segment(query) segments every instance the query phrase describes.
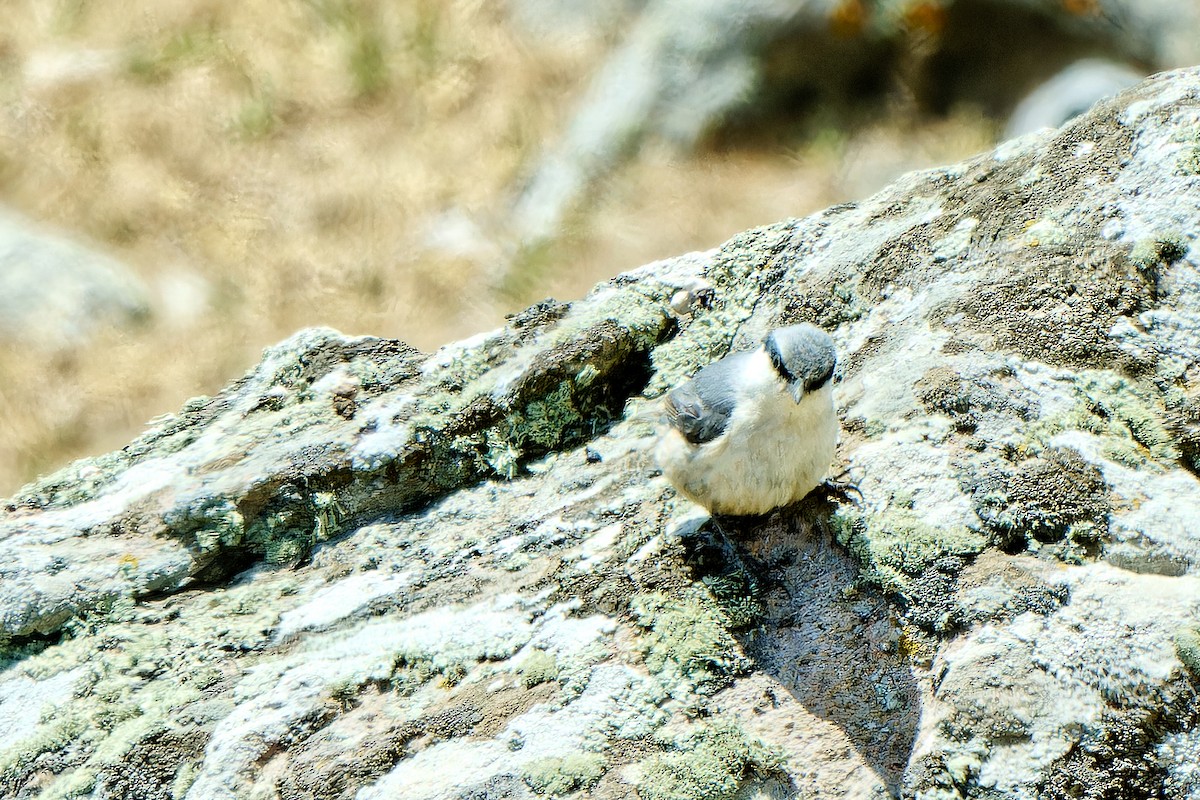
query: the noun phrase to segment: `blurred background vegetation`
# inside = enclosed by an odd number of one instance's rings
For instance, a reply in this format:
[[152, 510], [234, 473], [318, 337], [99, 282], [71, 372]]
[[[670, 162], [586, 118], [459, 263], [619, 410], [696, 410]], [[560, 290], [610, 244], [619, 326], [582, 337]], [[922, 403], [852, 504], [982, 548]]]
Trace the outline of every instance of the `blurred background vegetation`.
[[[0, 0], [0, 203], [42, 230], [63, 234], [124, 264], [146, 295], [146, 312], [70, 339], [31, 342], [16, 336], [0, 342], [0, 496], [73, 458], [121, 447], [155, 415], [177, 410], [189, 396], [213, 393], [256, 363], [263, 348], [306, 326], [327, 325], [349, 333], [401, 338], [424, 350], [502, 324], [504, 316], [548, 295], [571, 300], [604, 278], [659, 258], [714, 246], [741, 230], [864, 196], [908, 169], [955, 161], [992, 146], [1019, 98], [1077, 57], [1120, 51], [1103, 4], [1081, 0], [958, 3], [840, 0], [758, 3], [759, 29], [728, 27], [730, 42], [688, 44], [701, 74], [716, 53], [735, 46], [753, 68], [750, 78], [681, 127], [679, 109], [719, 96], [702, 83], [659, 95], [645, 130], [620, 130], [609, 157], [593, 159], [547, 216], [549, 228], [521, 221], [519, 211], [556, 157], [580, 160], [570, 142], [593, 117], [601, 127], [619, 116], [597, 104], [640, 85], [612, 65], [641, 47], [670, 61], [682, 46], [647, 19], [686, 20], [694, 3], [434, 0]], [[1141, 70], [1178, 56], [1145, 49], [1116, 55]]]

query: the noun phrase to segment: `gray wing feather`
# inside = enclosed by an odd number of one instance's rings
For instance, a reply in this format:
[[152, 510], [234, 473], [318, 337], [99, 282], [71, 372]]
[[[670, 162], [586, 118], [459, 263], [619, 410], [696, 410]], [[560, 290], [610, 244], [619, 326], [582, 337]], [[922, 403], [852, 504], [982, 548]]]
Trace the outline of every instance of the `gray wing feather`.
[[667, 419], [691, 444], [698, 445], [711, 441], [723, 433], [733, 412], [736, 401], [735, 386], [750, 354], [738, 353], [724, 358], [703, 368], [690, 380], [670, 392], [667, 397]]

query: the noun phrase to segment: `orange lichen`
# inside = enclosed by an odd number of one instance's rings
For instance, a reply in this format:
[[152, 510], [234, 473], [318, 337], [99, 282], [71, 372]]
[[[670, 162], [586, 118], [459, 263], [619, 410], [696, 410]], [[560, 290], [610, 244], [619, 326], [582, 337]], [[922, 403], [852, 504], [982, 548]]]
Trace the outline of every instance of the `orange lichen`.
[[1101, 12], [1101, 6], [1099, 0], [1063, 0], [1062, 4], [1064, 9], [1069, 13], [1081, 16], [1087, 15], [1092, 16], [1098, 16]]
[[928, 1], [914, 3], [907, 7], [904, 16], [904, 25], [911, 31], [919, 32], [934, 36], [940, 35], [946, 26], [947, 16], [945, 7], [939, 2]]
[[869, 13], [864, 3], [860, 0], [843, 0], [832, 12], [830, 16], [830, 25], [832, 32], [836, 35], [849, 38], [861, 35], [867, 24]]

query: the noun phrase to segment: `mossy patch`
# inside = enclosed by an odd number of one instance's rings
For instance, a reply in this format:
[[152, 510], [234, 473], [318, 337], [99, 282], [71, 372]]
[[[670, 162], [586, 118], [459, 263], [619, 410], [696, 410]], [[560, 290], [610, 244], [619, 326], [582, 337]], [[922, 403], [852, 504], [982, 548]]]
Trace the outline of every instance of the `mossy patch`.
[[703, 694], [711, 694], [729, 683], [733, 677], [747, 673], [751, 666], [740, 645], [730, 632], [730, 620], [706, 591], [693, 586], [669, 596], [660, 592], [637, 595], [630, 604], [639, 624], [645, 629], [641, 643], [648, 669], [654, 673], [666, 673], [673, 681], [683, 681], [688, 688]]
[[519, 669], [522, 681], [526, 688], [531, 688], [539, 684], [557, 679], [559, 672], [558, 664], [555, 655], [544, 650], [534, 649], [521, 663]]
[[895, 508], [872, 516], [846, 507], [839, 507], [832, 517], [836, 538], [863, 564], [863, 577], [887, 592], [910, 596], [914, 578], [940, 559], [949, 556], [970, 557], [980, 552], [987, 546], [987, 538], [983, 533], [963, 527], [944, 528], [925, 523], [911, 509]]
[[998, 461], [981, 470], [964, 473], [963, 486], [972, 496], [977, 514], [988, 526], [1000, 546], [1008, 550], [1021, 549], [1034, 541], [1049, 543], [1067, 538], [1086, 546], [1104, 538], [1108, 531], [1108, 516], [1111, 509], [1108, 487], [1099, 469], [1082, 458], [1078, 452], [1069, 448], [1048, 448], [1039, 456], [1027, 459], [1012, 468]]
[[936, 309], [931, 316], [938, 323], [961, 313], [963, 321], [958, 329], [974, 331], [1000, 348], [1012, 350], [1027, 359], [1071, 367], [1103, 367], [1130, 362], [1131, 356], [1119, 349], [1108, 333], [1119, 318], [1134, 316], [1149, 307], [1154, 297], [1154, 281], [1133, 266], [1122, 247], [1115, 244], [1091, 247], [1084, 255], [1037, 248], [1026, 250], [1027, 258], [1003, 271], [997, 270], [997, 278]]
[[1174, 643], [1176, 652], [1181, 661], [1192, 673], [1195, 677], [1200, 678], [1200, 626], [1184, 626], [1177, 630], [1174, 636]]
[[644, 763], [643, 776], [636, 786], [640, 795], [645, 800], [732, 800], [751, 776], [767, 777], [781, 769], [783, 759], [780, 753], [751, 738], [734, 722], [721, 722], [711, 725], [704, 724], [672, 742], [672, 752], [652, 757]]
[[558, 796], [595, 785], [603, 775], [607, 767], [607, 760], [599, 753], [577, 752], [561, 757], [547, 757], [526, 764], [521, 771], [521, 776], [534, 792], [552, 797]]
[[1069, 412], [1038, 421], [1024, 429], [1026, 442], [1020, 454], [1037, 453], [1049, 446], [1053, 437], [1066, 430], [1079, 430], [1094, 434], [1104, 439], [1103, 454], [1114, 462], [1136, 469], [1152, 464], [1164, 465], [1179, 460], [1183, 454], [1169, 425], [1173, 417], [1161, 395], [1141, 382], [1107, 372], [1093, 372], [1080, 375], [1073, 387], [1076, 403]]

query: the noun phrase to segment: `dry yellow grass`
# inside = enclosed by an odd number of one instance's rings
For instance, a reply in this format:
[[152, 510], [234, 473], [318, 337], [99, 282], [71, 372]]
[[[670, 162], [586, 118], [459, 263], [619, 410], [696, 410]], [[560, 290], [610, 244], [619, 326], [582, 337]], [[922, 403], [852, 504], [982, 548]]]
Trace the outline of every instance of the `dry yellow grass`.
[[[329, 325], [346, 332], [398, 337], [424, 349], [500, 323], [504, 315], [542, 296], [576, 297], [598, 280], [649, 260], [716, 244], [739, 229], [810, 211], [845, 198], [846, 152], [892, 153], [899, 139], [884, 126], [832, 145], [688, 158], [652, 151], [607, 180], [591, 206], [503, 294], [483, 290], [486, 265], [423, 247], [430, 219], [455, 208], [486, 222], [498, 220], [514, 185], [561, 128], [607, 43], [593, 38], [533, 45], [507, 23], [502, 4], [443, 0], [131, 0], [124, 2], [8, 0], [0, 39], [0, 202], [98, 242], [157, 288], [196, 275], [210, 288], [203, 313], [192, 320], [161, 312], [142, 329], [107, 333], [70, 354], [0, 349], [0, 495], [74, 457], [120, 447], [156, 414], [177, 409], [188, 396], [213, 392], [256, 362], [262, 348], [305, 326]], [[991, 132], [983, 122], [957, 120], [905, 144], [902, 163], [935, 163], [984, 148]]]

